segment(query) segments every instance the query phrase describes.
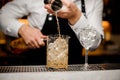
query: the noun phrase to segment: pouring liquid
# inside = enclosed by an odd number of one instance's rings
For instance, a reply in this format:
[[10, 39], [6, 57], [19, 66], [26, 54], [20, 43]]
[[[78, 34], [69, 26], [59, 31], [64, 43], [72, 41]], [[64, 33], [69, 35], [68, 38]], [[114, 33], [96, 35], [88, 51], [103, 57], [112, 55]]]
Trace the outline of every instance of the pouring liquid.
[[61, 35], [60, 30], [60, 26], [57, 14], [57, 12], [55, 12], [55, 15], [57, 23], [57, 28], [59, 36], [60, 38]]
[[49, 38], [47, 44], [47, 67], [50, 68], [54, 68], [58, 69], [59, 68], [63, 68], [67, 69], [68, 65], [68, 41], [69, 37], [65, 35], [61, 35], [60, 30], [59, 20], [58, 19], [57, 12], [55, 12], [55, 15], [57, 23], [57, 27], [58, 35], [55, 36], [55, 35], [50, 36], [49, 34]]

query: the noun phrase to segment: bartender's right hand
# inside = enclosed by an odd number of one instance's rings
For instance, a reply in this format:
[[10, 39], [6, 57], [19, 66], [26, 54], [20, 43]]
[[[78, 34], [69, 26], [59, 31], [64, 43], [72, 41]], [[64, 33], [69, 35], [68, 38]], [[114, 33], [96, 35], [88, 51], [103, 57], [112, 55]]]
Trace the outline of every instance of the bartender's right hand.
[[32, 27], [31, 27], [28, 25], [24, 25], [26, 24], [22, 25], [18, 32], [18, 33], [23, 39], [27, 45], [31, 48], [39, 48], [45, 45], [44, 41], [42, 40], [45, 39], [47, 38], [47, 36], [43, 35], [39, 29]]

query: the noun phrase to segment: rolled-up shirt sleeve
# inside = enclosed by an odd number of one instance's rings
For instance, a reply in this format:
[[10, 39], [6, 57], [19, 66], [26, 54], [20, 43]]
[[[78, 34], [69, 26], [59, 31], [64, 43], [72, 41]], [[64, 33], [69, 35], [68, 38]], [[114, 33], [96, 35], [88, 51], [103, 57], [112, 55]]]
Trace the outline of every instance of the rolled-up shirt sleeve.
[[81, 28], [87, 27], [89, 25], [87, 20], [83, 14], [82, 14], [80, 18], [76, 23], [77, 24], [71, 25], [70, 25], [72, 29], [73, 29], [77, 36], [78, 36], [79, 33]]
[[[102, 16], [103, 4], [102, 0], [98, 0], [94, 2], [91, 4], [89, 4], [89, 0], [88, 1], [87, 3], [86, 1], [86, 9], [87, 11], [86, 12], [87, 18], [85, 17], [83, 13], [82, 13], [80, 18], [74, 25], [70, 25], [73, 30], [78, 38], [80, 42], [80, 33], [81, 29], [91, 26], [92, 27], [96, 30], [96, 36], [97, 34], [96, 41], [93, 45], [92, 47], [91, 45], [91, 48], [96, 49], [99, 45], [102, 40], [103, 37], [104, 39], [104, 36], [102, 24]], [[94, 5], [94, 6], [91, 5], [95, 4]], [[88, 2], [88, 6], [87, 4]]]
[[[15, 0], [11, 2], [6, 4], [5, 7], [4, 5], [0, 11], [0, 26], [3, 32], [7, 35], [14, 36], [14, 37], [18, 37], [18, 32], [19, 28], [24, 24], [22, 23], [21, 23], [17, 20], [20, 18], [28, 14], [27, 8], [24, 7], [27, 7], [27, 3], [26, 5], [25, 2], [23, 4], [23, 0]], [[27, 0], [26, 0], [26, 4], [27, 2]]]

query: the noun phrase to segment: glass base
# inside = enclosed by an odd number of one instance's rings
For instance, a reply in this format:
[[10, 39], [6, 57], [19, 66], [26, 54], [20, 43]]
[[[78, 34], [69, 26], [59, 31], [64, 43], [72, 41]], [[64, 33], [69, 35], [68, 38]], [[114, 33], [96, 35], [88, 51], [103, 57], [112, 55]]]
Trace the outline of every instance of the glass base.
[[99, 65], [93, 65], [85, 63], [85, 64], [80, 67], [80, 70], [84, 71], [88, 71], [97, 70], [103, 70], [103, 68]]

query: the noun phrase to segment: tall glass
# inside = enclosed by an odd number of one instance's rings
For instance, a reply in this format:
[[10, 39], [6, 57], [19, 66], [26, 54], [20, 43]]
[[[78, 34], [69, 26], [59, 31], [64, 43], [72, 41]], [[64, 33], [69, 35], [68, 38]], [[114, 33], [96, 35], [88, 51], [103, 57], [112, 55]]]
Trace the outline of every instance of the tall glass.
[[65, 35], [49, 35], [47, 41], [47, 63], [46, 67], [49, 68], [54, 68], [58, 69], [59, 68], [63, 68], [67, 69], [68, 65], [68, 46], [69, 36]]

